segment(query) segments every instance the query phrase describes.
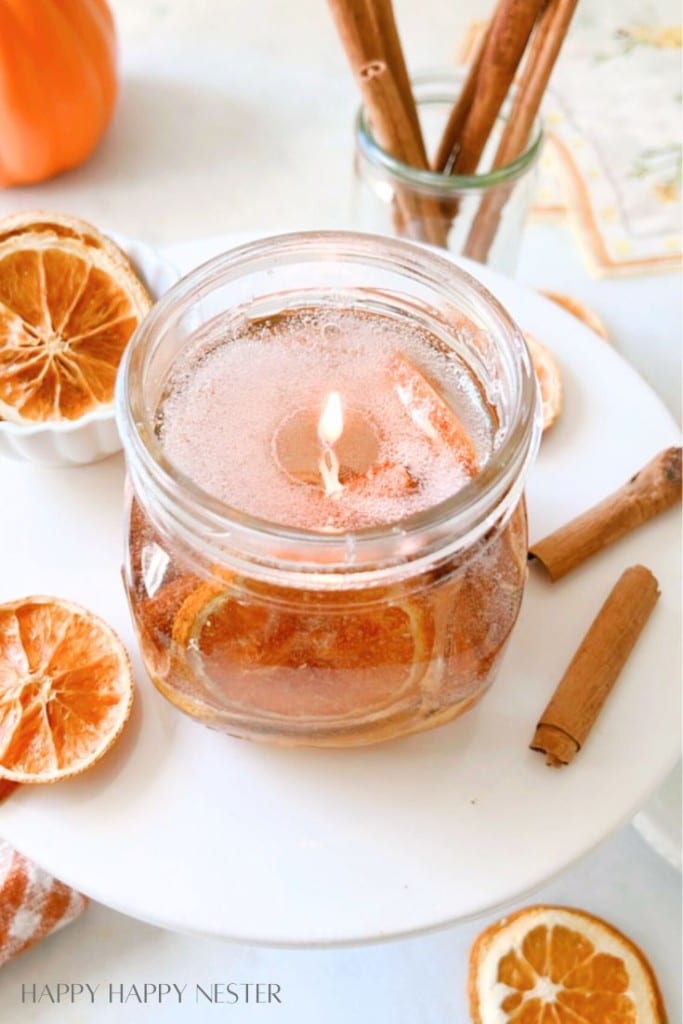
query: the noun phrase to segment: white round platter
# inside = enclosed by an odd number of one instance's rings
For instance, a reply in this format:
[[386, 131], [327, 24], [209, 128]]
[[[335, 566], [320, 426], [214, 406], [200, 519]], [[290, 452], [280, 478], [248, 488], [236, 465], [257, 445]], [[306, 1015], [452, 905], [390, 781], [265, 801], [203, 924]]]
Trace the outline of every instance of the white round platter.
[[[53, 593], [82, 602], [112, 623], [132, 653], [139, 691], [132, 719], [114, 750], [84, 776], [55, 786], [18, 789], [0, 808], [0, 834], [63, 880], [111, 907], [162, 926], [266, 944], [318, 945], [375, 941], [441, 926], [508, 903], [546, 882], [631, 818], [672, 770], [680, 751], [680, 514], [674, 509], [628, 536], [556, 585], [532, 569], [522, 612], [495, 685], [477, 709], [440, 730], [370, 748], [340, 752], [270, 748], [227, 737], [188, 720], [158, 696], [141, 667], [121, 583], [123, 461], [119, 455], [94, 466], [56, 470], [0, 462], [1, 602], [34, 593]], [[528, 487], [531, 536], [535, 540], [615, 489], [662, 447], [680, 443], [678, 431], [660, 400], [616, 352], [571, 316], [532, 291], [481, 268], [474, 270], [519, 321], [555, 353], [564, 373], [565, 403], [561, 419], [545, 438]], [[622, 569], [637, 562], [649, 566], [661, 582], [661, 599], [584, 748], [570, 767], [555, 771], [528, 748], [534, 725], [586, 629]], [[167, 254], [185, 270], [230, 245], [225, 237], [178, 247]]]
[[680, 761], [665, 781], [635, 817], [633, 823], [646, 842], [670, 864], [680, 872], [682, 867], [682, 767]]

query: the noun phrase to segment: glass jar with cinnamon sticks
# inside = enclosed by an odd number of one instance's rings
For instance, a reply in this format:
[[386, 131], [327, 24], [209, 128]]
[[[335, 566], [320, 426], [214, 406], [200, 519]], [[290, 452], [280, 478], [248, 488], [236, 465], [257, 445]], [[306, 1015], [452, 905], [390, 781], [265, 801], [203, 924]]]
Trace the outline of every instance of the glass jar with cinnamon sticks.
[[[459, 88], [453, 83], [448, 96], [442, 96], [446, 86], [437, 80], [437, 95], [428, 94], [424, 81], [411, 85], [391, 0], [328, 0], [334, 22], [362, 97], [363, 109], [357, 125], [357, 166], [360, 177], [388, 213], [387, 223], [369, 222], [360, 213], [356, 223], [459, 251], [473, 259], [508, 269], [521, 232], [521, 218], [515, 200], [516, 182], [525, 178], [536, 162], [542, 141], [536, 120], [546, 87], [579, 0], [498, 0]], [[425, 139], [422, 113], [439, 102], [445, 108], [441, 132], [433, 146]]]
[[[505, 126], [510, 104], [505, 103], [475, 173], [461, 174], [422, 169], [396, 158], [377, 140], [370, 112], [364, 105], [359, 109], [354, 128], [354, 164], [353, 221], [357, 229], [387, 234], [394, 234], [448, 248], [454, 252], [479, 258], [479, 254], [468, 251], [486, 209], [494, 207], [501, 210], [486, 252], [486, 263], [508, 274], [515, 269], [525, 221], [533, 198], [537, 177], [536, 173], [543, 142], [542, 126], [537, 118], [523, 152], [504, 166], [492, 168], [491, 163]], [[435, 151], [451, 111], [462, 93], [465, 75], [459, 70], [425, 72], [414, 77], [412, 87], [427, 151]]]

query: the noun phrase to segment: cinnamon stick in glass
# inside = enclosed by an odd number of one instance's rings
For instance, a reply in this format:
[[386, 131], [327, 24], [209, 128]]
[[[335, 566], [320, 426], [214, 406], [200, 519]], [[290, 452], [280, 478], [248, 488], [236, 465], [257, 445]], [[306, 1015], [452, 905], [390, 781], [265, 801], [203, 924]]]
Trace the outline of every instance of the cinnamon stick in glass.
[[490, 28], [486, 29], [480, 41], [457, 100], [452, 109], [432, 164], [433, 171], [451, 175], [459, 149], [461, 135], [473, 102], [477, 86], [477, 81], [489, 35]]
[[[394, 18], [390, 0], [329, 0], [329, 5], [350, 64], [358, 84], [374, 135], [380, 146], [399, 161], [417, 169], [428, 170], [426, 153]], [[397, 190], [395, 216], [397, 231], [440, 246], [446, 246], [447, 232], [442, 209], [437, 201], [406, 186]]]
[[[389, 67], [384, 61], [373, 61], [361, 67], [357, 75], [365, 106], [369, 114], [374, 135], [382, 148], [403, 163], [413, 168], [426, 169], [426, 160], [422, 161], [418, 142], [402, 109], [398, 89]], [[446, 245], [447, 231], [444, 220], [442, 207], [436, 198], [416, 192], [410, 184], [396, 189], [396, 199], [399, 214], [398, 223], [401, 233], [442, 247]]]
[[[520, 63], [537, 17], [546, 0], [499, 0], [490, 25], [481, 57], [473, 99], [459, 139], [451, 139], [451, 149], [457, 144], [457, 154], [452, 164], [452, 173], [464, 175], [475, 173], [490, 134]], [[440, 152], [446, 149], [449, 139], [440, 146]]]
[[[493, 163], [494, 170], [506, 166], [522, 155], [526, 146], [553, 68], [572, 19], [578, 0], [549, 0], [539, 17], [512, 106]], [[502, 210], [509, 195], [509, 189], [501, 188], [484, 197], [475, 217], [464, 247], [464, 255], [484, 263], [497, 232]]]
[[530, 558], [538, 560], [547, 570], [553, 582], [558, 580], [593, 555], [614, 542], [627, 533], [681, 501], [682, 460], [680, 447], [671, 447], [661, 452], [620, 488], [602, 501], [529, 548]]
[[427, 156], [422, 134], [422, 130], [398, 31], [391, 0], [368, 0], [372, 9], [375, 26], [382, 48], [383, 55], [391, 70], [399, 92], [405, 113], [413, 129], [413, 135], [420, 148], [421, 166], [428, 167]]
[[403, 116], [410, 125], [418, 148], [421, 153], [421, 166], [428, 166], [418, 115], [390, 0], [329, 0], [329, 7], [353, 72], [357, 78], [362, 67], [375, 61], [383, 61], [389, 65], [403, 112]]
[[530, 748], [546, 754], [546, 763], [554, 767], [569, 764], [584, 744], [588, 735], [647, 621], [660, 594], [657, 580], [647, 568], [637, 565], [626, 570], [615, 585], [588, 631], [540, 718]]

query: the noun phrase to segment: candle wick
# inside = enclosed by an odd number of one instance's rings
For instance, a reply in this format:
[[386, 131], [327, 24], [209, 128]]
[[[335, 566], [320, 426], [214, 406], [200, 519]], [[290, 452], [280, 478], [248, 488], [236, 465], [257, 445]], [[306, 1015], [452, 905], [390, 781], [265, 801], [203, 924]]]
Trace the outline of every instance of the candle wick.
[[326, 496], [338, 499], [343, 491], [343, 487], [339, 480], [339, 463], [335, 453], [331, 445], [324, 443], [321, 459], [321, 467]]
[[334, 443], [341, 437], [344, 427], [343, 410], [339, 392], [333, 391], [328, 396], [318, 424], [318, 436], [322, 446], [322, 450], [319, 461], [319, 470], [323, 480], [326, 497], [338, 498], [343, 489], [339, 479], [339, 461], [333, 448]]

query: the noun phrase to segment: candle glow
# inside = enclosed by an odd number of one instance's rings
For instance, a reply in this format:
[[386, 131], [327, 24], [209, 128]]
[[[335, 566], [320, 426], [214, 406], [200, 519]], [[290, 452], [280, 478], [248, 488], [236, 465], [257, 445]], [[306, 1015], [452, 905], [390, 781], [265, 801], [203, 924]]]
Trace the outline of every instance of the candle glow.
[[328, 394], [323, 410], [318, 423], [318, 436], [323, 448], [318, 465], [325, 489], [325, 495], [329, 497], [337, 497], [344, 491], [339, 479], [339, 461], [334, 451], [333, 446], [341, 437], [344, 427], [344, 419], [341, 398], [338, 392], [334, 391]]

